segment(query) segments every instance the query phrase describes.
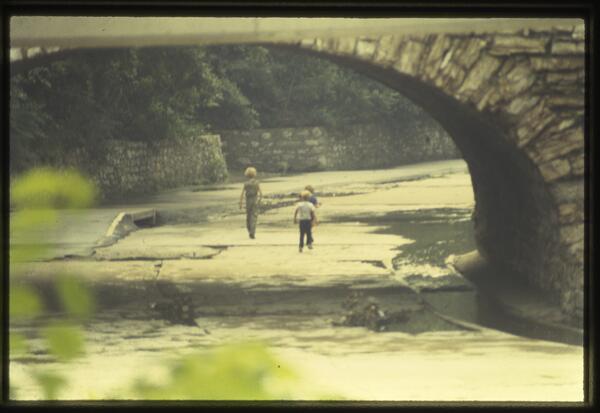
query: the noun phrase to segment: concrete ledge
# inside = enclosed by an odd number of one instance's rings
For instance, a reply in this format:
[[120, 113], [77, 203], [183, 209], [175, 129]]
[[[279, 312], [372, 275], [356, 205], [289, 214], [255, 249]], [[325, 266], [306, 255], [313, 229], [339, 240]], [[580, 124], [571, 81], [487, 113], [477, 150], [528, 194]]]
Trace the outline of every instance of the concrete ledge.
[[157, 214], [155, 209], [144, 209], [132, 212], [120, 212], [114, 219], [101, 239], [96, 243], [96, 247], [105, 247], [113, 244], [120, 239], [139, 228], [138, 224], [147, 221], [153, 226], [156, 225], [156, 216]]
[[117, 215], [107, 230], [105, 237], [122, 236], [126, 235], [137, 228], [136, 224], [137, 224], [141, 221], [149, 220], [153, 227], [156, 223], [156, 209], [147, 209], [128, 213], [126, 212], [122, 212]]
[[272, 17], [268, 18], [196, 17], [166, 17], [90, 16], [13, 16], [11, 20], [11, 47], [90, 47], [159, 46], [168, 45], [295, 41], [316, 37], [344, 37], [361, 35], [398, 34], [462, 33], [466, 31], [481, 33], [529, 28], [541, 30], [558, 26], [569, 27], [583, 24], [583, 19], [547, 18], [543, 19], [521, 18], [425, 18], [421, 17], [403, 18], [320, 18]]
[[558, 305], [553, 304], [540, 293], [536, 291], [515, 277], [492, 267], [476, 250], [455, 258], [452, 264], [456, 270], [476, 286], [483, 302], [488, 308], [486, 315], [480, 322], [488, 327], [534, 338], [564, 342], [570, 344], [583, 345], [584, 334], [583, 325], [578, 326], [576, 322], [564, 315]]

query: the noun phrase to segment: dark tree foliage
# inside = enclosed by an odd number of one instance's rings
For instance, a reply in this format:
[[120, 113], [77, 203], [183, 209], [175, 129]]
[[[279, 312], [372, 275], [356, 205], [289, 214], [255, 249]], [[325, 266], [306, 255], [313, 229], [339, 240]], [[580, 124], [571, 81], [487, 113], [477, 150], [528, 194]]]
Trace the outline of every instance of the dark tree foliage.
[[283, 50], [252, 46], [222, 46], [209, 48], [209, 54], [220, 74], [235, 83], [259, 115], [260, 126], [264, 128], [303, 126], [321, 126], [342, 127], [349, 124], [382, 122], [391, 126], [399, 126], [412, 117], [424, 116], [423, 112], [400, 94], [378, 83], [323, 59]]
[[84, 50], [63, 59], [12, 77], [10, 106], [11, 170], [19, 170], [35, 164], [51, 163], [70, 150], [81, 147], [101, 156], [105, 143], [111, 139], [151, 142], [163, 139], [176, 139], [217, 130], [311, 126], [343, 127], [351, 124], [381, 122], [393, 127], [400, 127], [412, 117], [420, 117], [422, 112], [399, 94], [377, 83], [322, 59], [258, 46], [214, 46], [210, 47], [169, 47]]

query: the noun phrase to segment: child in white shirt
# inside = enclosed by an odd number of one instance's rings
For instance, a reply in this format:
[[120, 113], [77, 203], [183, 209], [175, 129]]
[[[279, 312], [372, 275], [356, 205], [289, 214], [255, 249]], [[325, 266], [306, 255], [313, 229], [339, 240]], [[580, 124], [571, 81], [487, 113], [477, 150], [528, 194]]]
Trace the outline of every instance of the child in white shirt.
[[304, 244], [304, 235], [306, 234], [307, 241], [306, 243], [308, 248], [312, 249], [313, 240], [312, 235], [312, 226], [317, 224], [317, 219], [315, 206], [309, 201], [311, 195], [309, 191], [305, 190], [301, 194], [301, 199], [302, 201], [297, 204], [294, 215], [294, 224], [299, 223], [300, 238], [299, 247], [299, 252], [302, 252]]

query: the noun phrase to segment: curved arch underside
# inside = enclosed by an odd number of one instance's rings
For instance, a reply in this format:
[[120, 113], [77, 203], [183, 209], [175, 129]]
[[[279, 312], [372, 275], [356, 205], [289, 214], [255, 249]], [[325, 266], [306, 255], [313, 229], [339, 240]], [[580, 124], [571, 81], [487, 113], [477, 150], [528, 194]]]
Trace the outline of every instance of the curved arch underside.
[[[528, 24], [505, 26], [483, 25], [461, 30], [411, 30], [389, 27], [382, 33], [358, 36], [345, 32], [337, 37], [323, 29], [281, 38], [251, 28], [242, 41], [205, 39], [204, 44], [245, 42], [284, 48], [317, 55], [358, 71], [402, 93], [429, 112], [453, 138], [469, 167], [476, 201], [474, 221], [478, 249], [490, 262], [520, 277], [558, 303], [566, 314], [581, 319], [583, 311], [584, 273], [584, 191], [585, 39], [584, 21], [558, 20], [539, 26]], [[28, 66], [59, 57], [69, 51], [39, 49], [37, 59], [22, 59], [11, 65], [11, 71], [26, 70]], [[196, 38], [185, 40], [183, 44], [199, 44]], [[179, 40], [167, 40], [167, 44], [182, 44]], [[69, 46], [77, 45], [77, 39], [69, 39]], [[121, 41], [117, 46], [136, 45]], [[324, 32], [327, 37], [315, 37]]]

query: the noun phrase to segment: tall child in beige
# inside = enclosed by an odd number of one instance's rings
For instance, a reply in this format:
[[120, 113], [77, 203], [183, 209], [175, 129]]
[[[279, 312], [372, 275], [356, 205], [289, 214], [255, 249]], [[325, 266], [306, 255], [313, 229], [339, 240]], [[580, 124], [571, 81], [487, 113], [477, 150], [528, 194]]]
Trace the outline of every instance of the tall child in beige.
[[249, 237], [253, 239], [255, 238], [256, 226], [260, 202], [262, 198], [262, 193], [259, 182], [256, 178], [257, 172], [254, 167], [248, 167], [245, 171], [244, 175], [249, 179], [244, 185], [240, 198], [239, 207], [242, 208], [245, 194], [246, 208], [246, 221]]

